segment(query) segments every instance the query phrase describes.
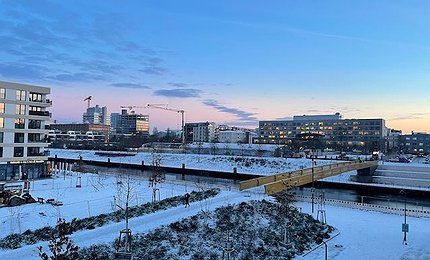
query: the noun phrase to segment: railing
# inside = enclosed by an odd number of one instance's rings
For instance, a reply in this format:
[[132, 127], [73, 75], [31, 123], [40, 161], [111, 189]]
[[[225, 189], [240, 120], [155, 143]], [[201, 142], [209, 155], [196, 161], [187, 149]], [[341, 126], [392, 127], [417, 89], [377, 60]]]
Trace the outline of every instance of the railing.
[[48, 116], [48, 117], [50, 116], [50, 112], [48, 111], [35, 111], [29, 110], [29, 115], [44, 116]]
[[[336, 199], [324, 199], [322, 203], [328, 205], [337, 206], [351, 208], [366, 210], [377, 211], [386, 213], [399, 215], [403, 215], [405, 211], [404, 206], [400, 207], [387, 206], [383, 205], [371, 204], [351, 201], [347, 201]], [[409, 216], [430, 218], [430, 210], [419, 209], [419, 207], [410, 206], [406, 210], [407, 215]], [[312, 196], [296, 195], [293, 197], [298, 201], [308, 202], [312, 202]], [[318, 201], [320, 198], [314, 198], [314, 201]]]

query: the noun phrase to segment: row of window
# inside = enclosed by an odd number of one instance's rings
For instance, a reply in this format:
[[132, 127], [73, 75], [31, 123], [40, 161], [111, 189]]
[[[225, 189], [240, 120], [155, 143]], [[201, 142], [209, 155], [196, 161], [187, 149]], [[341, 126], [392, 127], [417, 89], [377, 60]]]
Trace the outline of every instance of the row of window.
[[[47, 113], [47, 111], [42, 111], [43, 108], [39, 106], [29, 106], [29, 115], [40, 115], [45, 116]], [[26, 105], [21, 104], [17, 104], [15, 113], [18, 115], [24, 115], [26, 111]], [[5, 113], [5, 103], [0, 102], [0, 113]]]
[[[29, 119], [28, 122], [28, 129], [42, 129], [42, 120]], [[15, 129], [25, 129], [25, 125], [26, 119], [22, 118], [16, 118], [15, 121]], [[0, 128], [4, 128], [4, 124], [5, 120], [3, 117], [0, 117]]]
[[[35, 133], [28, 133], [28, 137], [27, 142], [30, 143], [38, 143], [46, 141], [43, 134]], [[25, 133], [15, 133], [14, 136], [14, 143], [24, 143]], [[0, 132], [0, 143], [3, 143], [4, 141], [4, 133], [2, 132]]]
[[[43, 102], [43, 95], [39, 93], [31, 92], [29, 92], [29, 101], [34, 102]], [[16, 90], [16, 100], [23, 101], [27, 100], [26, 99], [26, 91], [24, 90]], [[6, 97], [6, 89], [4, 88], [0, 88], [0, 97], [1, 99], [5, 99]]]
[[[44, 153], [42, 152], [40, 147], [27, 147], [27, 156], [44, 156]], [[24, 157], [24, 147], [14, 147], [14, 153], [13, 157]], [[0, 157], [3, 157], [3, 147], [0, 147]]]

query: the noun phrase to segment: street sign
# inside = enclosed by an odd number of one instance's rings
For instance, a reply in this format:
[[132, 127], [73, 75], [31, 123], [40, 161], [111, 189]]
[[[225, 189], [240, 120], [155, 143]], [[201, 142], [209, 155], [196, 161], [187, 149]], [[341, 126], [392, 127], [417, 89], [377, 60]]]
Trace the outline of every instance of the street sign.
[[409, 232], [409, 224], [403, 223], [402, 226], [402, 232]]

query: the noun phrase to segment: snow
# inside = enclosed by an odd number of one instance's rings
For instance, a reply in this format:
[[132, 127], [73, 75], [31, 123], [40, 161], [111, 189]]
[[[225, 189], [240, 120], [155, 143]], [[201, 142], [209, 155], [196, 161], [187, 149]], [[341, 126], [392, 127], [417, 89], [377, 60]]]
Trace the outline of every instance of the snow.
[[[118, 177], [110, 175], [98, 174], [79, 174], [75, 172], [70, 175], [58, 176], [48, 179], [43, 179], [32, 181], [31, 184], [30, 194], [37, 200], [37, 196], [46, 199], [52, 198], [65, 204], [59, 207], [55, 207], [50, 204], [28, 204], [17, 207], [4, 207], [0, 208], [0, 237], [4, 237], [12, 233], [23, 232], [28, 229], [32, 230], [46, 226], [55, 226], [59, 216], [69, 221], [73, 218], [84, 218], [110, 212], [118, 209], [114, 207], [114, 195], [117, 198], [116, 203], [122, 205], [120, 199], [124, 196], [118, 193], [122, 189], [118, 189], [117, 183]], [[166, 181], [157, 185], [160, 191], [160, 198], [163, 199], [183, 194], [192, 190], [201, 190], [202, 186], [207, 187], [212, 186], [208, 184], [202, 184], [198, 185], [190, 182], [180, 181], [172, 179], [166, 179]], [[132, 196], [130, 202], [131, 206], [143, 204], [152, 200], [152, 188], [148, 188], [148, 182], [147, 178], [137, 176], [133, 176], [131, 181], [133, 186]], [[77, 177], [81, 177], [81, 188], [76, 188]]]
[[[410, 231], [408, 235], [408, 246], [402, 245], [402, 237], [401, 226], [404, 216], [332, 206], [325, 206], [328, 223], [337, 228], [340, 234], [329, 242], [328, 253], [329, 259], [430, 259], [430, 249], [428, 245], [430, 241], [430, 220], [425, 218], [408, 217], [407, 220], [410, 226]], [[178, 207], [131, 219], [130, 226], [134, 233], [145, 232], [153, 229], [196, 214], [202, 210], [213, 210], [218, 207], [232, 203], [267, 198], [259, 189], [246, 192], [238, 192], [234, 186], [232, 191], [222, 191], [221, 194], [204, 202], [192, 203], [190, 208]], [[113, 241], [118, 235], [120, 230], [125, 227], [123, 223], [113, 223], [91, 230], [87, 230], [74, 233], [71, 237], [74, 242], [82, 248], [96, 243], [105, 243]], [[0, 259], [37, 259], [36, 247], [40, 245], [47, 247], [47, 242], [41, 242], [34, 245], [25, 246], [15, 250], [0, 251]], [[304, 257], [298, 255], [297, 259], [324, 259], [324, 247], [320, 247]], [[311, 204], [297, 201], [296, 205], [301, 208], [303, 212], [310, 213]]]
[[[407, 217], [410, 230], [407, 237], [408, 245], [402, 245], [403, 234], [401, 228], [404, 217], [400, 215], [394, 215], [370, 211], [330, 206], [325, 207], [327, 216], [328, 224], [335, 227], [340, 231], [339, 235], [328, 242], [328, 259], [376, 259], [381, 260], [388, 259], [411, 259], [422, 260], [430, 258], [430, 249], [428, 246], [430, 242], [430, 220], [426, 218]], [[324, 259], [324, 247], [320, 247], [306, 256], [297, 258], [310, 259]], [[296, 204], [302, 208], [303, 212], [311, 213], [311, 204], [302, 202]]]
[[[285, 158], [263, 157], [233, 156], [211, 155], [181, 154], [167, 153], [161, 153], [161, 166], [177, 168], [181, 168], [183, 162], [187, 169], [207, 170], [225, 172], [233, 172], [233, 168], [236, 167], [239, 173], [243, 173], [259, 175], [270, 175], [292, 171], [300, 169], [312, 167], [312, 160], [304, 158]], [[56, 154], [58, 158], [79, 159], [81, 155], [84, 160], [106, 161], [109, 159], [105, 156], [95, 155], [95, 151], [81, 150], [50, 149], [50, 156], [54, 157]], [[146, 166], [152, 163], [153, 157], [152, 153], [140, 152], [133, 156], [128, 156], [110, 157], [111, 162], [117, 162], [127, 164], [141, 164], [143, 160]], [[322, 160], [316, 160], [317, 166], [335, 163], [340, 161]]]

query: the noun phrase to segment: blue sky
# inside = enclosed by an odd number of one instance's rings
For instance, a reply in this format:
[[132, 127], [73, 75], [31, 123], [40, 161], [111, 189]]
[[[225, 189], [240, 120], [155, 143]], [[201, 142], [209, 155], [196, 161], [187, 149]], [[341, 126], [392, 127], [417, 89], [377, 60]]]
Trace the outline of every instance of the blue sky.
[[[86, 96], [93, 95], [93, 104], [107, 105], [111, 111], [118, 111], [121, 105], [144, 106], [148, 103], [165, 103], [172, 107], [186, 109], [187, 121], [206, 120], [255, 127], [258, 120], [282, 118], [298, 114], [309, 114], [341, 112], [345, 117], [386, 118], [388, 126], [409, 131], [430, 131], [430, 26], [430, 1], [155, 1], [0, 1], [0, 80], [52, 86], [53, 116], [61, 122], [80, 121], [86, 103], [82, 101]], [[150, 113], [152, 126], [178, 128], [180, 123], [178, 115], [164, 111], [140, 109], [141, 113]]]

